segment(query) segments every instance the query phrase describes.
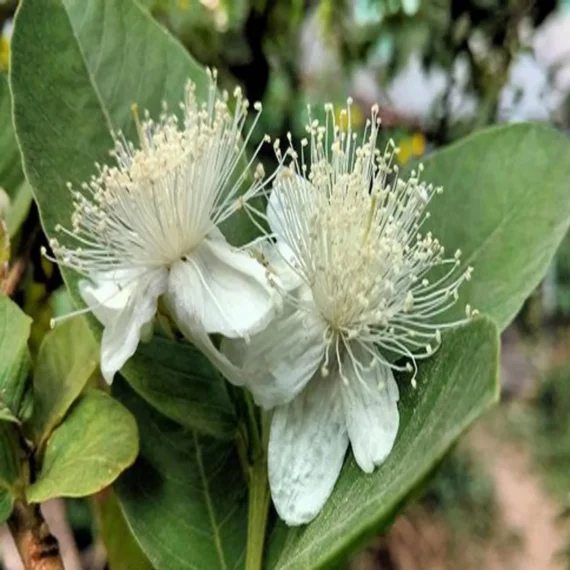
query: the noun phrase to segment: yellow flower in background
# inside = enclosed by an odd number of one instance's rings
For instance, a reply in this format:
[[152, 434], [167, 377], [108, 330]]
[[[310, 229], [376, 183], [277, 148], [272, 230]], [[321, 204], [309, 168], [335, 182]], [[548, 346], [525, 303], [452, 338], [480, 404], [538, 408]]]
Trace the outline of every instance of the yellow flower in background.
[[3, 35], [0, 39], [0, 71], [7, 71], [9, 67], [10, 49], [10, 43], [8, 38]]
[[177, 4], [180, 10], [185, 11], [189, 9], [190, 5], [190, 0], [177, 0]]
[[350, 108], [350, 123], [349, 121], [349, 117], [346, 109], [339, 107], [335, 107], [335, 119], [338, 125], [345, 131], [349, 128], [349, 123], [353, 130], [355, 130], [364, 126], [365, 120], [365, 116], [363, 111], [360, 106], [351, 99], [350, 98], [351, 103]]
[[0, 71], [6, 71], [9, 69], [10, 53], [10, 45], [12, 30], [13, 25], [11, 20], [7, 20], [4, 24], [2, 28], [0, 28]]
[[417, 132], [399, 142], [398, 146], [400, 150], [399, 154], [397, 156], [398, 161], [401, 165], [405, 164], [414, 158], [418, 158], [423, 155], [426, 149], [426, 139], [422, 132]]

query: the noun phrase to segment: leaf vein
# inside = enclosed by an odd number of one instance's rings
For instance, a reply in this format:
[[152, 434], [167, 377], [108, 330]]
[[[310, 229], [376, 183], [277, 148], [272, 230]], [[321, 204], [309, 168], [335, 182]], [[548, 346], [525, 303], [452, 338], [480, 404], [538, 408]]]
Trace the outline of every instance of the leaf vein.
[[196, 432], [193, 432], [194, 443], [196, 451], [196, 458], [200, 474], [203, 484], [203, 488], [205, 500], [213, 531], [213, 536], [221, 567], [224, 570], [228, 570], [228, 569], [225, 559], [218, 527], [216, 522], [214, 510], [210, 495], [208, 483], [208, 479], [205, 472], [200, 444], [197, 437]]

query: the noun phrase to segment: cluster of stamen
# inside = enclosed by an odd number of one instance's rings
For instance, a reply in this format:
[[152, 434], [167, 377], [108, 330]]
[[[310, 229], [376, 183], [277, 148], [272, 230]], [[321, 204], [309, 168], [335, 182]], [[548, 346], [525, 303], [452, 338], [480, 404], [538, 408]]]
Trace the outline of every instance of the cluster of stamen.
[[[336, 123], [332, 105], [326, 106], [326, 125], [313, 120], [307, 127], [309, 138], [302, 141], [302, 151], [299, 156], [291, 144], [285, 154], [291, 157], [290, 166], [282, 170], [276, 181], [286, 240], [294, 255], [290, 265], [311, 289], [313, 301], [308, 305], [290, 295], [290, 300], [302, 308], [317, 311], [326, 324], [325, 342], [328, 348], [322, 370], [327, 375], [331, 357], [342, 370], [342, 354], [353, 356], [351, 343], [356, 342], [370, 355], [370, 363], [354, 362], [357, 373], [380, 362], [394, 369], [416, 371], [416, 358], [431, 356], [441, 341], [441, 330], [464, 321], [440, 323], [437, 318], [457, 302], [459, 286], [471, 277], [472, 268], [461, 269], [461, 251], [446, 258], [444, 248], [430, 232], [422, 233], [422, 225], [429, 217], [426, 208], [433, 196], [443, 190], [420, 180], [422, 166], [407, 179], [400, 178], [395, 158], [398, 150], [391, 140], [383, 153], [376, 147], [379, 125], [378, 108], [374, 106], [360, 145], [350, 128], [350, 102], [341, 115], [341, 123], [347, 119], [347, 129]], [[402, 366], [386, 355], [405, 357], [407, 362]], [[275, 143], [276, 156], [283, 158], [279, 146]], [[468, 305], [466, 312], [468, 318], [475, 313]], [[308, 150], [310, 167], [305, 159]]]
[[202, 105], [197, 102], [195, 84], [188, 82], [184, 101], [181, 105], [182, 119], [169, 112], [165, 105], [159, 120], [154, 122], [146, 112], [141, 123], [135, 105], [133, 111], [141, 145], [136, 147], [119, 132], [114, 135], [115, 147], [112, 153], [116, 166], [96, 165], [98, 173], [76, 190], [68, 183], [75, 204], [70, 229], [57, 225], [56, 230], [64, 235], [64, 240], [52, 239], [50, 245], [58, 262], [88, 276], [103, 271], [168, 265], [190, 254], [206, 235], [267, 185], [261, 165], [255, 171], [254, 179], [245, 192], [241, 191], [257, 151], [248, 162], [244, 156], [246, 146], [261, 111], [259, 102], [254, 105], [257, 114], [250, 129], [242, 136], [249, 105], [238, 87], [234, 92], [233, 113], [229, 109], [229, 97], [227, 93], [218, 94], [215, 73], [209, 73], [208, 98]]

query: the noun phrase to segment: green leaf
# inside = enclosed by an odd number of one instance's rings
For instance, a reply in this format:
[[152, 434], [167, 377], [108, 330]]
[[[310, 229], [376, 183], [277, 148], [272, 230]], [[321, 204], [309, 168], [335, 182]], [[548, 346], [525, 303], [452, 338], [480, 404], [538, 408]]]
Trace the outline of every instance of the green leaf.
[[25, 391], [30, 367], [30, 357], [27, 343], [30, 332], [31, 319], [22, 312], [17, 305], [8, 298], [0, 294], [0, 418], [12, 421], [17, 421]]
[[153, 570], [152, 566], [135, 540], [122, 512], [113, 490], [109, 489], [94, 497], [94, 505], [99, 533], [104, 545], [110, 570]]
[[41, 446], [53, 430], [61, 421], [72, 404], [82, 391], [89, 379], [98, 367], [98, 348], [84, 318], [73, 318], [59, 325], [45, 337], [40, 349], [34, 376], [34, 407], [30, 425], [35, 442]]
[[18, 494], [16, 487], [18, 478], [20, 474], [20, 466], [17, 433], [14, 427], [8, 424], [0, 423], [0, 525], [4, 523], [8, 518], [12, 511], [14, 501]]
[[[134, 101], [157, 116], [161, 109], [161, 102], [166, 99], [171, 109], [177, 109], [182, 98], [186, 81], [191, 78], [198, 86], [198, 95], [204, 97], [206, 92], [206, 73], [189, 56], [182, 46], [155, 22], [147, 12], [129, 0], [23, 0], [17, 14], [12, 44], [11, 83], [14, 96], [14, 117], [26, 173], [39, 208], [43, 226], [49, 237], [55, 237], [55, 224], [70, 225], [73, 201], [65, 184], [70, 181], [77, 187], [96, 173], [94, 162], [109, 162], [109, 151], [113, 145], [110, 130], [121, 130], [136, 143], [136, 130], [131, 115], [131, 106]], [[201, 379], [194, 392], [193, 385], [184, 386], [181, 371], [173, 361], [183, 350], [173, 342], [154, 340], [132, 359], [123, 374], [145, 398], [164, 412], [198, 429], [225, 437], [228, 431], [227, 404], [223, 396], [210, 407], [199, 404], [192, 394], [204, 392], [207, 375], [203, 361], [185, 359], [190, 370], [196, 368]], [[228, 238], [240, 243], [252, 225], [233, 215], [230, 225], [223, 228]], [[76, 304], [83, 305], [77, 290], [79, 275], [62, 267], [62, 273]], [[214, 412], [221, 407], [221, 417], [207, 418], [208, 409]], [[98, 323], [90, 317], [90, 325], [100, 331]], [[173, 393], [168, 403], [162, 393]], [[212, 382], [219, 382], [212, 371]], [[184, 378], [193, 382], [191, 373]], [[58, 238], [65, 242], [65, 236], [58, 234]]]
[[24, 180], [19, 149], [17, 143], [12, 121], [12, 103], [6, 74], [0, 72], [0, 186], [4, 188], [10, 198], [13, 198], [17, 189]]
[[8, 84], [7, 77], [4, 73], [0, 73], [0, 187], [5, 190], [10, 200], [10, 205], [5, 219], [10, 236], [14, 236], [27, 216], [31, 204], [32, 198], [29, 185], [25, 182], [22, 167], [20, 153], [17, 143], [12, 121], [12, 102]]
[[149, 345], [141, 344], [136, 357], [126, 364], [124, 371], [134, 389], [150, 403], [168, 417], [201, 433], [209, 434], [223, 439], [232, 438], [236, 430], [236, 421], [235, 412], [222, 379], [217, 375], [209, 361], [191, 345], [162, 338], [157, 338]]
[[454, 314], [461, 318], [467, 304], [491, 316], [502, 330], [513, 319], [524, 301], [542, 279], [552, 258], [570, 223], [570, 143], [567, 138], [550, 127], [537, 124], [522, 124], [496, 127], [480, 132], [434, 154], [425, 161], [424, 179], [444, 188], [443, 194], [434, 197], [429, 206], [431, 217], [427, 226], [450, 252], [460, 247], [464, 266], [472, 265], [474, 269], [472, 280], [461, 287], [459, 301], [454, 308]]
[[32, 201], [32, 194], [31, 189], [27, 181], [23, 181], [15, 190], [12, 194], [11, 203], [6, 218], [6, 223], [8, 228], [8, 232], [11, 237], [16, 234], [27, 217], [29, 212]]
[[371, 475], [363, 475], [351, 456], [347, 461], [331, 497], [320, 515], [308, 526], [288, 529], [283, 523], [278, 524], [270, 539], [267, 568], [278, 570], [311, 570], [331, 568], [361, 542], [387, 525], [406, 498], [430, 472], [465, 428], [498, 398], [498, 364], [499, 348], [497, 327], [488, 319], [481, 318], [444, 336], [442, 346], [435, 356], [422, 363], [419, 370], [417, 390], [412, 389], [406, 378], [399, 377], [401, 425], [394, 448], [386, 461]]
[[74, 405], [65, 419], [53, 432], [48, 440], [38, 479], [27, 491], [28, 502], [41, 503], [54, 497], [82, 497], [95, 493], [112, 483], [122, 471], [132, 464], [138, 452], [138, 433], [136, 423], [132, 416], [121, 404], [105, 393], [95, 390], [89, 390]]
[[150, 407], [130, 389], [126, 383], [119, 379], [113, 385], [114, 394], [130, 409], [137, 419], [141, 435], [141, 453], [135, 464], [120, 477], [116, 485], [116, 492], [128, 523], [138, 541], [156, 570], [189, 569], [228, 570], [236, 568], [243, 568], [247, 529], [247, 489], [239, 459], [234, 444], [199, 436], [193, 431], [169, 420]]

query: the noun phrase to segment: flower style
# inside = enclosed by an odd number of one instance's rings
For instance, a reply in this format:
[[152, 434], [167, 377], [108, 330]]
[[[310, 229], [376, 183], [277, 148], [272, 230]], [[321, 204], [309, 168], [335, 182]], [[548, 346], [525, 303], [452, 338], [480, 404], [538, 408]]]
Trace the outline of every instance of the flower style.
[[[429, 233], [421, 234], [422, 223], [430, 216], [424, 210], [439, 189], [422, 182], [417, 171], [407, 180], [400, 179], [394, 159], [397, 150], [392, 142], [382, 154], [376, 147], [379, 124], [378, 109], [374, 107], [360, 146], [350, 128], [350, 104], [341, 118], [349, 123], [346, 130], [336, 124], [332, 106], [326, 106], [326, 126], [314, 121], [306, 128], [311, 138], [300, 141], [303, 148], [300, 157], [289, 143], [290, 166], [281, 169], [275, 181], [266, 216], [276, 243], [265, 253], [276, 278], [272, 281], [286, 299], [285, 310], [262, 332], [248, 341], [225, 341], [223, 349], [230, 359], [241, 366], [257, 404], [274, 409], [269, 439], [268, 460], [270, 488], [279, 515], [290, 525], [306, 524], [318, 514], [333, 489], [350, 442], [356, 462], [367, 474], [386, 459], [394, 444], [399, 424], [398, 400], [399, 394], [393, 371], [412, 372], [412, 385], [416, 384], [416, 360], [432, 355], [441, 341], [441, 330], [464, 321], [439, 323], [437, 318], [458, 300], [458, 287], [470, 277], [472, 269], [460, 270], [460, 252], [447, 259], [442, 245]], [[309, 168], [304, 160], [307, 145], [310, 156]], [[283, 158], [276, 144], [277, 157]]]
[[59, 263], [81, 273], [80, 292], [88, 307], [104, 326], [101, 348], [101, 368], [106, 381], [111, 382], [114, 375], [134, 353], [142, 336], [150, 332], [160, 296], [180, 329], [211, 356], [216, 353], [207, 333], [220, 333], [229, 337], [245, 337], [262, 329], [272, 316], [275, 292], [268, 284], [264, 267], [247, 252], [230, 246], [217, 227], [269, 183], [259, 165], [249, 188], [240, 193], [256, 154], [245, 165], [244, 150], [261, 110], [258, 103], [256, 120], [242, 141], [242, 133], [249, 105], [238, 88], [234, 93], [236, 113], [230, 114], [227, 94], [217, 95], [215, 74], [209, 73], [209, 98], [204, 104], [198, 104], [193, 82], [187, 84], [182, 121], [164, 111], [158, 122], [151, 120], [147, 114], [141, 124], [134, 109], [141, 147], [137, 149], [120, 133], [114, 137], [116, 166], [97, 165], [98, 173], [78, 191], [69, 186], [75, 202], [71, 228], [55, 227], [65, 238], [65, 244], [54, 238], [50, 244]]

